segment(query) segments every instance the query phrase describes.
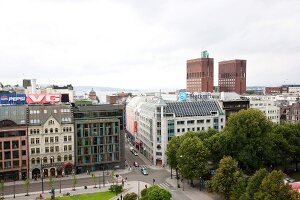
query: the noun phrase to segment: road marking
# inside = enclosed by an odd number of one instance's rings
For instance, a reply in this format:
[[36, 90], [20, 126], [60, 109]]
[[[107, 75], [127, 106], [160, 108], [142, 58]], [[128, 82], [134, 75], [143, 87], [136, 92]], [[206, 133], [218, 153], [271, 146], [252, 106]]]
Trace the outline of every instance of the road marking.
[[169, 189], [170, 185], [167, 183], [161, 183], [159, 184], [158, 185], [158, 186], [165, 189]]

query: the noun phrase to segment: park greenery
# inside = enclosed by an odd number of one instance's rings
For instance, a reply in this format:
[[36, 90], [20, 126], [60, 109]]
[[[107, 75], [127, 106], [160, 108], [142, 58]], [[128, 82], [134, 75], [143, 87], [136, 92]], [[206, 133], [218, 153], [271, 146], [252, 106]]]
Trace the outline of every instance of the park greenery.
[[156, 185], [155, 185], [148, 188], [143, 189], [141, 193], [141, 200], [170, 200], [172, 196], [170, 192]]
[[[107, 200], [112, 199], [115, 195], [116, 194], [111, 192], [107, 191], [109, 192], [99, 192], [90, 194], [86, 194], [74, 195], [70, 196], [56, 197], [56, 200], [79, 200], [77, 199], [84, 200]], [[50, 200], [50, 198], [47, 198], [47, 200]]]
[[[181, 136], [174, 137], [169, 141], [166, 152], [169, 164], [172, 169], [178, 170], [182, 178], [188, 179], [192, 185], [194, 180], [201, 177], [208, 180], [211, 176], [208, 169], [217, 169], [213, 178], [208, 184], [208, 188], [213, 191], [223, 195], [226, 199], [268, 199], [265, 195], [267, 190], [272, 190], [265, 185], [271, 182], [267, 181], [281, 178], [280, 184], [272, 187], [275, 190], [283, 186], [283, 179], [281, 170], [286, 173], [298, 171], [300, 156], [300, 123], [290, 124], [274, 124], [266, 117], [264, 113], [258, 110], [248, 109], [231, 115], [228, 119], [226, 126], [223, 130], [219, 132], [213, 129], [207, 131], [189, 132]], [[285, 190], [291, 190], [288, 186]], [[288, 191], [285, 195], [290, 195]], [[267, 179], [268, 175], [272, 176]]]
[[124, 197], [123, 200], [136, 200], [138, 197], [136, 193], [132, 192], [131, 193], [127, 193]]

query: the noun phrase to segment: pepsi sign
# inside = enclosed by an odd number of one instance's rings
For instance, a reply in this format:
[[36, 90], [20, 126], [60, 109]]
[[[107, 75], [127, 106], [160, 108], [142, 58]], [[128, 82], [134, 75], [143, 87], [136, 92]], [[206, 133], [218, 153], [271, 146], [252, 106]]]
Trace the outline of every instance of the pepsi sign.
[[26, 95], [24, 94], [0, 94], [0, 104], [8, 104], [12, 105], [17, 104], [26, 104]]

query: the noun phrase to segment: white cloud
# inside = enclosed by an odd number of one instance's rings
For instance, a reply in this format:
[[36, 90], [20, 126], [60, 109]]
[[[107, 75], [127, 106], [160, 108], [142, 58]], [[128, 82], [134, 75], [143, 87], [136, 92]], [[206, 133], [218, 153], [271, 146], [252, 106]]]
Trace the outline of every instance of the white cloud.
[[37, 78], [39, 83], [44, 83], [105, 86], [124, 88], [142, 89], [151, 88], [185, 88], [186, 60], [199, 57], [202, 50], [208, 50], [215, 61], [215, 85], [217, 85], [218, 62], [222, 60], [235, 59], [247, 59], [247, 85], [264, 85], [288, 83], [298, 83], [300, 43], [299, 35], [300, 31], [299, 18], [300, 3], [295, 0], [286, 1], [280, 0], [249, 0], [243, 1], [233, 0], [223, 1], [219, 0], [207, 1], [188, 0], [184, 1], [150, 1], [128, 0], [120, 1], [98, 0], [22, 0], [18, 1], [0, 0], [0, 81], [5, 83], [12, 84], [20, 83], [22, 78]]

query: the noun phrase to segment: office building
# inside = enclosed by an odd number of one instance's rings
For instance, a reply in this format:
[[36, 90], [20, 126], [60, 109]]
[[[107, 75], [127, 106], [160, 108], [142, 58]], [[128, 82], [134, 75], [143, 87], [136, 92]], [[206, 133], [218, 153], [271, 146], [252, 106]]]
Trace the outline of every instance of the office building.
[[214, 59], [208, 57], [208, 54], [204, 54], [201, 58], [187, 60], [187, 73], [186, 77], [187, 85], [187, 92], [192, 92], [190, 93], [197, 92], [213, 92], [213, 88], [214, 64]]
[[238, 94], [245, 94], [246, 92], [246, 60], [232, 60], [228, 61], [225, 61], [219, 62], [219, 88], [219, 92], [235, 92]]
[[78, 106], [74, 108], [75, 137], [76, 159], [76, 172], [79, 173], [90, 171], [106, 169], [110, 169], [125, 168], [125, 150], [124, 119], [124, 106], [120, 105], [114, 105], [104, 104], [102, 105], [96, 105]]

